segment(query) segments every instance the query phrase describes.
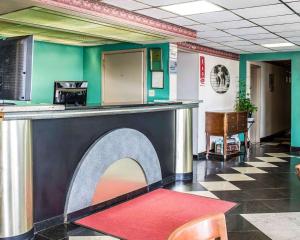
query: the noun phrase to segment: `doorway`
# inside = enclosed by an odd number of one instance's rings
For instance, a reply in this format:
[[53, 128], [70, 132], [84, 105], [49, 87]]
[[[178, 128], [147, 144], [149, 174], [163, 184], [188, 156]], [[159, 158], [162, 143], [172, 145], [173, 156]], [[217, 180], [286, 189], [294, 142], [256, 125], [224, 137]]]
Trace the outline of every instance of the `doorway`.
[[[255, 106], [260, 106], [261, 94], [261, 66], [251, 64], [250, 69], [250, 94], [252, 101]], [[260, 142], [260, 108], [258, 108], [257, 112], [253, 113], [254, 123], [252, 127], [250, 129], [250, 139], [252, 143], [256, 143]]]
[[103, 71], [102, 78], [102, 102], [105, 104], [128, 103], [143, 103], [146, 99], [146, 86], [145, 82], [146, 74], [146, 53], [145, 49], [136, 49], [138, 50], [123, 51], [119, 51], [107, 52], [103, 53], [102, 66]]
[[[282, 60], [280, 61], [275, 61], [253, 62], [250, 63], [250, 87], [249, 91], [252, 102], [258, 107], [258, 111], [254, 115], [255, 123], [250, 130], [251, 141], [256, 143], [259, 142], [268, 142], [272, 140], [280, 139], [282, 135], [291, 137], [289, 135], [291, 127], [291, 60]], [[280, 144], [289, 144], [290, 140], [279, 141]]]

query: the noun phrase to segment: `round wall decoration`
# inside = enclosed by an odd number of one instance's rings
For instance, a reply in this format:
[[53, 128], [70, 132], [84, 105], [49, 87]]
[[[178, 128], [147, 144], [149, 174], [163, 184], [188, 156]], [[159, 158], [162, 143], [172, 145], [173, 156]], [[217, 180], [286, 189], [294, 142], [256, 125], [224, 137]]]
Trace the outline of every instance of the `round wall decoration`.
[[217, 65], [212, 69], [211, 73], [210, 80], [212, 88], [217, 92], [217, 93], [222, 94], [227, 92], [230, 86], [230, 75], [228, 69], [223, 65]]

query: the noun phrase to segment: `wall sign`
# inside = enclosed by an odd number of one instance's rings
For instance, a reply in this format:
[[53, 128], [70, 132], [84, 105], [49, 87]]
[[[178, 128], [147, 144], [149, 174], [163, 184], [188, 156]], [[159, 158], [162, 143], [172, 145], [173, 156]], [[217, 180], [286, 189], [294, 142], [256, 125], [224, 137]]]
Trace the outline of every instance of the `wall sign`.
[[217, 65], [212, 69], [211, 73], [210, 80], [212, 88], [217, 92], [217, 93], [222, 94], [227, 92], [230, 86], [230, 75], [228, 69], [223, 65]]
[[205, 86], [205, 58], [204, 56], [200, 56], [200, 86]]
[[164, 87], [164, 72], [162, 71], [153, 71], [152, 74], [151, 88], [154, 89], [163, 89]]

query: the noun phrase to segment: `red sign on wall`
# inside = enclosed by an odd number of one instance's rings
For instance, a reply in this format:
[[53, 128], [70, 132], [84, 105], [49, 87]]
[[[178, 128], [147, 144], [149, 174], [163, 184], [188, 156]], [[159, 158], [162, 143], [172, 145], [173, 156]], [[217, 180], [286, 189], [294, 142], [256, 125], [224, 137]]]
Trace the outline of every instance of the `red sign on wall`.
[[200, 56], [200, 86], [205, 86], [205, 58], [204, 56]]

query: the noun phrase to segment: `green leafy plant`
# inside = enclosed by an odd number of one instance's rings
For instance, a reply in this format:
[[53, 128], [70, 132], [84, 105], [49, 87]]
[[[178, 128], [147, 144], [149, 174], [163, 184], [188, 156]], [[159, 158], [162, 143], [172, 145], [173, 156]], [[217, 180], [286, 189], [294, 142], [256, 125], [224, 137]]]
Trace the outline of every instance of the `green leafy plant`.
[[239, 112], [243, 111], [247, 111], [248, 113], [248, 117], [252, 117], [252, 114], [257, 111], [258, 108], [252, 103], [250, 98], [248, 93], [247, 96], [243, 96], [238, 95], [237, 100], [236, 98], [235, 110]]

